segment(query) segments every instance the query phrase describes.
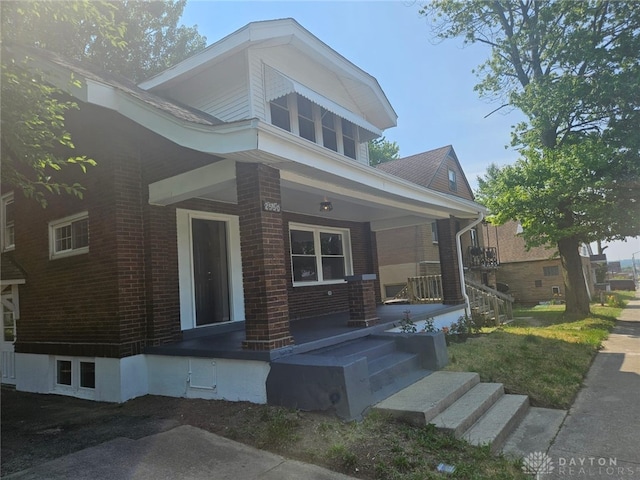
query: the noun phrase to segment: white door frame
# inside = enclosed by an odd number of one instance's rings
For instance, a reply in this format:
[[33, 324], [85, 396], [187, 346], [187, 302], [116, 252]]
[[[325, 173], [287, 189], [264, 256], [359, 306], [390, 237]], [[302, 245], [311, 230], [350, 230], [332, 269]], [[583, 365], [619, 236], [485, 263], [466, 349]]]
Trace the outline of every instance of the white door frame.
[[238, 216], [182, 209], [176, 209], [178, 261], [179, 279], [181, 329], [186, 330], [210, 326], [196, 327], [195, 297], [193, 269], [192, 219], [201, 219], [225, 222], [226, 226], [227, 243], [230, 321], [241, 321], [245, 320], [241, 253], [240, 248], [240, 232]]
[[[0, 334], [0, 359], [1, 381], [6, 384], [16, 384], [15, 365], [15, 352], [14, 345], [17, 334], [16, 323], [20, 315], [19, 307], [18, 284], [12, 284], [6, 285], [2, 284], [0, 295], [2, 318], [2, 330]], [[5, 341], [5, 330], [4, 317], [5, 313], [13, 314], [13, 331], [14, 339], [11, 341]]]

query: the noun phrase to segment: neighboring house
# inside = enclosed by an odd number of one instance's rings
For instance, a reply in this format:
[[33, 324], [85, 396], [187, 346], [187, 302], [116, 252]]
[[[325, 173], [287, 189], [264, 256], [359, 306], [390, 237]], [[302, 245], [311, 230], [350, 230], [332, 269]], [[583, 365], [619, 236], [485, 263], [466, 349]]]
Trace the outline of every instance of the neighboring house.
[[[440, 231], [444, 227], [436, 220], [431, 221], [379, 232], [377, 238], [381, 289], [383, 298], [391, 298], [399, 292], [406, 283], [408, 277], [427, 275], [440, 275], [441, 265], [449, 261], [445, 250], [440, 248]], [[449, 145], [444, 147], [376, 165], [378, 169], [428, 188], [473, 202], [473, 194], [453, 147]], [[488, 285], [496, 285], [492, 274], [495, 268], [484, 269], [474, 268], [482, 265], [471, 265], [469, 252], [472, 247], [482, 250], [483, 242], [480, 225], [461, 237], [464, 264], [469, 278]], [[453, 228], [458, 231], [472, 221], [456, 219]]]
[[396, 124], [396, 115], [378, 82], [290, 19], [251, 23], [190, 58], [138, 86], [46, 52], [4, 45], [3, 58], [30, 59], [30, 65], [77, 101], [80, 109], [69, 113], [66, 123], [76, 146], [75, 154], [84, 154], [98, 161], [85, 175], [69, 176], [86, 186], [85, 197], [51, 196], [46, 210], [17, 192], [2, 192], [3, 380], [24, 391], [61, 394], [117, 403], [146, 394], [267, 402], [267, 380], [275, 361], [301, 351], [305, 340], [294, 328], [304, 326], [329, 336], [348, 327], [329, 327], [330, 314], [346, 312], [352, 330], [374, 323], [380, 301], [376, 239], [386, 229], [438, 222], [441, 264], [445, 302], [464, 312], [454, 239], [457, 224], [481, 217], [484, 208], [473, 202], [461, 171], [456, 173], [460, 191], [445, 194], [368, 166], [367, 142]]
[[[520, 234], [523, 230], [519, 223], [512, 221], [500, 226], [484, 225], [484, 235], [488, 245], [495, 246], [498, 252], [500, 266], [496, 273], [497, 281], [508, 285], [510, 294], [518, 303], [528, 305], [551, 301], [562, 302], [565, 297], [565, 287], [563, 278], [561, 261], [555, 248], [548, 248], [543, 246], [526, 249], [524, 239]], [[583, 269], [583, 275], [589, 294], [593, 295], [595, 290], [596, 277], [591, 257], [592, 253], [589, 245], [583, 245], [580, 250]]]

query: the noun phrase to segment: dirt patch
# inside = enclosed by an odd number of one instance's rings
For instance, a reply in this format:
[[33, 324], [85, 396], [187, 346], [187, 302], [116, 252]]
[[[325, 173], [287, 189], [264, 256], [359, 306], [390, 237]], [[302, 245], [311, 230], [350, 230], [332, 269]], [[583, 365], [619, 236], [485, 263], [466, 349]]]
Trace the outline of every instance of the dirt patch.
[[[339, 426], [343, 423], [330, 414], [301, 414], [282, 409], [243, 402], [212, 401], [154, 396], [146, 396], [131, 400], [123, 404], [103, 403], [56, 395], [43, 395], [18, 392], [11, 388], [3, 387], [1, 393], [2, 420], [1, 475], [5, 476], [57, 458], [64, 455], [120, 437], [137, 439], [187, 424], [261, 448], [281, 453], [300, 431], [314, 432], [318, 430], [318, 424], [330, 430], [331, 423]], [[303, 441], [312, 452], [314, 446], [308, 445], [314, 435]], [[304, 461], [305, 453], [301, 450], [300, 459]]]

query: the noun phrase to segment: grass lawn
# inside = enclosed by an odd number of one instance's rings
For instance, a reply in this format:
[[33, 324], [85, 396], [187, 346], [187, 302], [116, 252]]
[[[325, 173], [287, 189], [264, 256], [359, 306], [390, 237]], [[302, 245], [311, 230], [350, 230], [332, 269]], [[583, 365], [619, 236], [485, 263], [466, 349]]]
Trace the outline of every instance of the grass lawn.
[[606, 305], [592, 304], [592, 316], [580, 319], [567, 318], [563, 315], [564, 305], [545, 305], [519, 309], [514, 312], [515, 321], [504, 326], [482, 329], [481, 333], [462, 343], [452, 343], [449, 348], [450, 363], [446, 369], [452, 371], [473, 371], [479, 373], [482, 381], [504, 383], [506, 392], [529, 395], [532, 406], [566, 409], [571, 405], [580, 387], [594, 356], [611, 330], [624, 304], [634, 297], [634, 292], [615, 292]]

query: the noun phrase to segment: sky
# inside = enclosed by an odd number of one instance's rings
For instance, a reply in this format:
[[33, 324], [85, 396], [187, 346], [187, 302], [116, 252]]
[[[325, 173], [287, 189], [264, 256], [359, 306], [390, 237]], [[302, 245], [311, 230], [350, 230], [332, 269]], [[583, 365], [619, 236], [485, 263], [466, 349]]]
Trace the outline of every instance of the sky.
[[[463, 46], [461, 38], [437, 43], [431, 35], [427, 19], [418, 14], [421, 2], [409, 1], [234, 1], [188, 0], [181, 22], [189, 26], [197, 25], [199, 33], [207, 37], [207, 44], [213, 43], [250, 22], [291, 17], [329, 46], [356, 65], [376, 78], [398, 116], [397, 126], [384, 131], [385, 139], [398, 142], [401, 158], [451, 144], [473, 189], [477, 188], [477, 177], [483, 175], [487, 166], [493, 163], [501, 166], [512, 163], [518, 158], [517, 152], [509, 147], [511, 127], [523, 119], [519, 112], [502, 110], [487, 116], [502, 104], [497, 100], [481, 99], [473, 89], [478, 80], [473, 70], [489, 56], [489, 49], [480, 45]], [[626, 259], [636, 252], [636, 258], [640, 258], [640, 236], [625, 242], [613, 242], [606, 252], [610, 260]]]

